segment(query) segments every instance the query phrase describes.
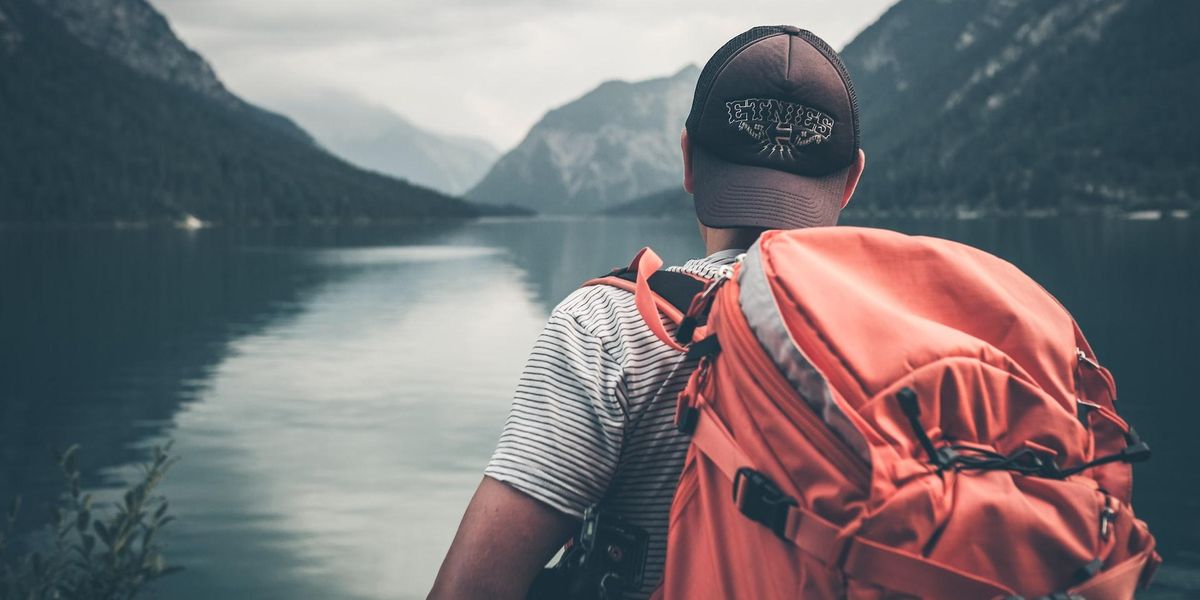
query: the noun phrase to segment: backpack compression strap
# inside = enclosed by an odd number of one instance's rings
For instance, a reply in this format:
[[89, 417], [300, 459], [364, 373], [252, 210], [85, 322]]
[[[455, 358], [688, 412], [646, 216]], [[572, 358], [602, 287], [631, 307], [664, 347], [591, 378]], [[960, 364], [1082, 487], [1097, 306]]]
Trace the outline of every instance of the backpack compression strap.
[[587, 281], [584, 286], [607, 285], [633, 292], [639, 312], [649, 328], [660, 340], [679, 351], [685, 350], [674, 338], [667, 333], [658, 315], [662, 315], [677, 325], [681, 322], [694, 297], [708, 286], [709, 280], [680, 272], [661, 270], [662, 261], [650, 248], [643, 248], [628, 267], [616, 269], [604, 276]]
[[[701, 399], [698, 403], [699, 419], [692, 436], [692, 444], [733, 482], [734, 502], [744, 515], [775, 530], [778, 536], [826, 564], [832, 564], [851, 577], [915, 597], [974, 598], [997, 600], [1024, 600], [1004, 585], [981, 578], [925, 557], [913, 554], [855, 535], [846, 536], [841, 528], [788, 498], [784, 498], [772, 482], [753, 468], [753, 462], [742, 449], [717, 414]], [[1139, 584], [1146, 586], [1159, 562], [1152, 543], [1148, 548], [1064, 593], [1045, 597], [1130, 598]]]

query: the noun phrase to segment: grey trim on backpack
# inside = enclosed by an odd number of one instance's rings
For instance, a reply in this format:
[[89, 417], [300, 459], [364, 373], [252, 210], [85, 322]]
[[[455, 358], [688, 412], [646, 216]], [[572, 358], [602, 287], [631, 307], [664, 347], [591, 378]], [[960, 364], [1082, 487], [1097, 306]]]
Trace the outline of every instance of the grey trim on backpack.
[[867, 463], [871, 462], [868, 444], [859, 431], [833, 399], [826, 379], [809, 361], [795, 343], [783, 320], [761, 262], [761, 246], [757, 241], [747, 252], [738, 277], [740, 306], [748, 324], [766, 353], [791, 385], [831, 430]]

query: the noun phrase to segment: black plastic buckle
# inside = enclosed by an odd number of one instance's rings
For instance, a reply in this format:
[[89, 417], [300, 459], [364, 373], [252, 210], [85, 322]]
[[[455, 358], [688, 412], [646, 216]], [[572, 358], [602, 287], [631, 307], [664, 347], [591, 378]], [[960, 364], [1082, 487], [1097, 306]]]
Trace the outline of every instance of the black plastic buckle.
[[747, 517], [769, 528], [779, 537], [786, 540], [786, 532], [787, 518], [791, 508], [798, 506], [797, 500], [783, 493], [767, 476], [746, 466], [737, 471], [733, 481], [733, 499], [740, 512]]
[[1149, 460], [1152, 455], [1149, 445], [1144, 442], [1139, 441], [1134, 444], [1125, 448], [1121, 452], [1122, 460], [1127, 463], [1143, 462]]
[[687, 350], [686, 356], [687, 360], [697, 360], [701, 358], [714, 356], [722, 350], [716, 334], [712, 334], [690, 345]]
[[699, 410], [691, 406], [686, 406], [681, 409], [676, 426], [677, 430], [681, 433], [689, 436], [694, 433], [699, 420], [700, 414]]
[[674, 337], [678, 343], [685, 345], [690, 344], [694, 336], [695, 331], [699, 323], [695, 316], [685, 315], [678, 326]]

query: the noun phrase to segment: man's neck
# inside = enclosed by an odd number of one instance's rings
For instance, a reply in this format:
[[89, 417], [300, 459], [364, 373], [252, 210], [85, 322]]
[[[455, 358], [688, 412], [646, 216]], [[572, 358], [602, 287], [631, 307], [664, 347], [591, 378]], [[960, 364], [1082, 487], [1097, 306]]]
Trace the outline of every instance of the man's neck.
[[760, 229], [720, 229], [701, 227], [701, 233], [705, 246], [706, 254], [711, 255], [721, 251], [735, 249], [746, 249], [755, 242], [761, 233]]
[[707, 254], [706, 259], [710, 260], [715, 259], [733, 259], [738, 255], [746, 252], [747, 251], [745, 247], [740, 247], [738, 248], [733, 248], [718, 250], [714, 252]]

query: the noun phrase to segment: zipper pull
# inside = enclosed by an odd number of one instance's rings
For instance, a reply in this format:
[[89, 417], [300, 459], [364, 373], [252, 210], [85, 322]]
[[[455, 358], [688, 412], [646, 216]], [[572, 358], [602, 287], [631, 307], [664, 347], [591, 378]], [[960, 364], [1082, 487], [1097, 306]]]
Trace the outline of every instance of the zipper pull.
[[1100, 369], [1101, 367], [1097, 361], [1087, 356], [1083, 350], [1077, 347], [1075, 350], [1077, 358], [1080, 364], [1085, 364], [1094, 369]]
[[1105, 494], [1105, 505], [1100, 514], [1100, 533], [1101, 539], [1108, 539], [1110, 528], [1110, 524], [1116, 517], [1116, 513], [1112, 506], [1111, 497]]
[[736, 255], [732, 264], [724, 265], [718, 269], [716, 281], [726, 280], [732, 277], [734, 268], [737, 266], [742, 264], [746, 256], [745, 252], [740, 254]]

